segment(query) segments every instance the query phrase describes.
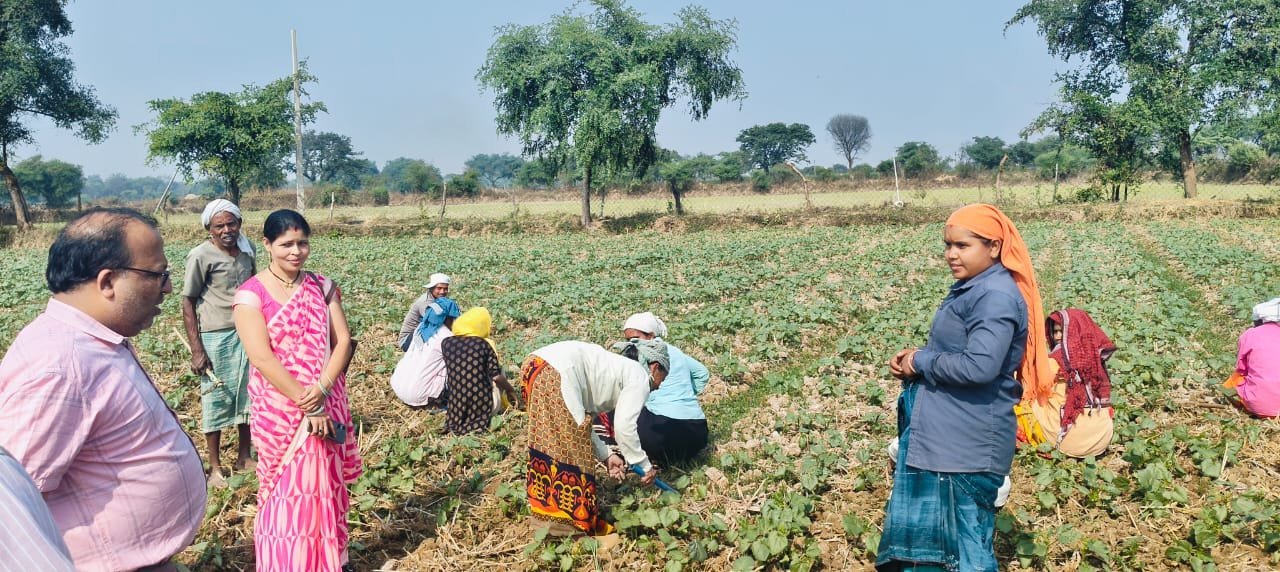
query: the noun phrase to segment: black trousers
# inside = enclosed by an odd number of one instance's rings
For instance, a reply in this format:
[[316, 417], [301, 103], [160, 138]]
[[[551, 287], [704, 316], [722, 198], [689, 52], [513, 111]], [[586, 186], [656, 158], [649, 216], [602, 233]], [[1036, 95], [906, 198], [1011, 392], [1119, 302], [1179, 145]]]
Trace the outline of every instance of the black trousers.
[[[646, 407], [641, 410], [637, 423], [637, 427], [642, 448], [651, 459], [669, 462], [683, 462], [694, 458], [707, 445], [709, 437], [708, 425], [705, 419], [676, 419], [654, 414]], [[604, 418], [597, 426], [597, 432], [607, 445], [616, 445], [613, 430], [613, 411], [599, 415]]]

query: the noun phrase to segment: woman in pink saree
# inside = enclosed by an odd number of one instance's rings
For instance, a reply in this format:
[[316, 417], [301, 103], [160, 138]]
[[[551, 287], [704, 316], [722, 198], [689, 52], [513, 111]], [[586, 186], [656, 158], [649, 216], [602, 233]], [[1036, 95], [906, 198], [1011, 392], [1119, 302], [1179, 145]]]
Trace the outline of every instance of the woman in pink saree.
[[346, 517], [349, 506], [348, 486], [362, 473], [356, 442], [349, 434], [351, 415], [345, 384], [345, 372], [353, 353], [353, 344], [341, 303], [341, 292], [330, 279], [302, 269], [310, 253], [309, 226], [301, 214], [291, 210], [278, 210], [269, 215], [264, 227], [264, 246], [271, 259], [266, 269], [243, 284], [234, 298], [235, 323], [252, 367], [248, 389], [251, 400], [250, 434], [258, 453], [258, 511], [254, 527], [256, 566], [258, 571], [328, 571], [351, 570], [347, 554], [348, 535]]

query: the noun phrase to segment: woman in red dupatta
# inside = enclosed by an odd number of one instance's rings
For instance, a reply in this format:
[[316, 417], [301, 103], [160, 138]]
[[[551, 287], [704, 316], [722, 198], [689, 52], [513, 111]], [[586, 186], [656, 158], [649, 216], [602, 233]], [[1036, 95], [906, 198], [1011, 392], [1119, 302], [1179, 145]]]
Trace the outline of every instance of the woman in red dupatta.
[[264, 245], [271, 258], [269, 267], [242, 285], [234, 300], [235, 322], [250, 361], [251, 433], [258, 455], [258, 511], [254, 528], [256, 566], [259, 571], [323, 571], [348, 570], [346, 515], [350, 504], [347, 487], [361, 474], [361, 464], [354, 438], [348, 438], [351, 416], [345, 385], [345, 373], [354, 349], [341, 303], [341, 292], [331, 280], [302, 269], [310, 251], [308, 223], [294, 210], [273, 211], [264, 225]]
[[1057, 372], [1052, 392], [1044, 404], [1033, 402], [1029, 405], [1031, 415], [1044, 440], [1069, 456], [1080, 458], [1101, 454], [1108, 447], [1113, 436], [1113, 409], [1111, 405], [1111, 381], [1104, 362], [1116, 351], [1115, 345], [1084, 310], [1070, 308], [1054, 312], [1046, 318], [1046, 334], [1053, 346], [1049, 355]]

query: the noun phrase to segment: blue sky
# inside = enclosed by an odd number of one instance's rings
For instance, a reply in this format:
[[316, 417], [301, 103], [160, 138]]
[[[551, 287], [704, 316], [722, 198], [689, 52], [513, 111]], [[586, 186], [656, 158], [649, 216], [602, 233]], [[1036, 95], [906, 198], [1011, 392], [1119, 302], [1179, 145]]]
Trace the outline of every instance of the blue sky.
[[[290, 73], [290, 29], [297, 29], [299, 50], [319, 80], [308, 91], [329, 109], [309, 128], [346, 134], [365, 156], [381, 164], [400, 156], [425, 159], [448, 173], [461, 171], [465, 160], [476, 153], [519, 152], [518, 142], [495, 134], [491, 93], [481, 92], [474, 76], [501, 24], [538, 24], [571, 5], [567, 1], [343, 2], [324, 0], [226, 0], [215, 2], [132, 0], [117, 2], [78, 0], [67, 7], [76, 32], [66, 41], [77, 67], [76, 77], [119, 111], [118, 127], [105, 143], [90, 146], [44, 122], [37, 122], [37, 143], [17, 149], [17, 158], [38, 154], [82, 165], [86, 174], [171, 175], [172, 165], [146, 165], [146, 142], [132, 127], [152, 119], [145, 102], [152, 99], [190, 96], [201, 91], [238, 91], [243, 84], [263, 84]], [[1022, 1], [868, 0], [778, 2], [707, 0], [700, 2], [716, 18], [737, 20], [739, 48], [734, 58], [743, 73], [749, 95], [743, 103], [717, 102], [706, 121], [693, 122], [682, 103], [665, 110], [658, 128], [659, 144], [684, 154], [720, 152], [737, 148], [736, 137], [743, 128], [777, 121], [810, 125], [819, 141], [809, 149], [810, 162], [823, 165], [843, 162], [823, 128], [832, 114], [851, 113], [867, 116], [874, 134], [862, 161], [879, 162], [905, 141], [928, 141], [949, 157], [975, 135], [995, 135], [1009, 141], [1056, 97], [1052, 77], [1066, 65], [1047, 56], [1043, 41], [1029, 25], [1002, 30]], [[667, 22], [686, 1], [631, 1], [649, 22]]]

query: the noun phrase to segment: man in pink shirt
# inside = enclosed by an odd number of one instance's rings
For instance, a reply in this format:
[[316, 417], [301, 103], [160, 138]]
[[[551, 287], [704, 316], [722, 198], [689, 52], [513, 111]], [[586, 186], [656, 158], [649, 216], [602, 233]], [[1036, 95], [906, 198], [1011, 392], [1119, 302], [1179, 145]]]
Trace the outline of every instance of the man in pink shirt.
[[128, 339], [151, 326], [165, 295], [172, 291], [162, 238], [152, 219], [129, 209], [93, 209], [70, 221], [51, 246], [45, 280], [53, 294], [45, 311], [19, 333], [0, 364], [0, 411], [5, 415], [6, 429], [0, 432], [0, 443], [25, 467], [45, 499], [78, 570], [171, 570], [170, 558], [190, 544], [198, 530], [206, 505], [206, 483], [197, 451], [141, 365]]
[[1252, 414], [1262, 417], [1280, 417], [1280, 297], [1254, 306], [1252, 314], [1255, 326], [1245, 331], [1240, 337], [1236, 371], [1244, 380], [1235, 388], [1245, 408]]

